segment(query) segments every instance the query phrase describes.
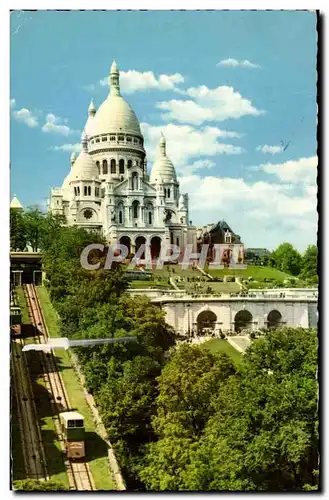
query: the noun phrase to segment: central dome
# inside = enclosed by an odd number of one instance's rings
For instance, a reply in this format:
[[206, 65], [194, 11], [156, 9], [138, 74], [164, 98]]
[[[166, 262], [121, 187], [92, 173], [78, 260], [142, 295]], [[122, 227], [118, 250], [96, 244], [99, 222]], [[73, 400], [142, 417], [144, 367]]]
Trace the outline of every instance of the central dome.
[[110, 133], [120, 133], [118, 132], [128, 133], [141, 136], [140, 126], [137, 118], [134, 112], [128, 103], [120, 96], [109, 95], [107, 99], [102, 104], [97, 111], [90, 128], [89, 134], [89, 138], [98, 135]]
[[106, 100], [100, 106], [95, 115], [88, 131], [88, 139], [94, 136], [111, 133], [125, 133], [137, 135], [142, 137], [139, 122], [134, 112], [130, 106], [120, 94], [119, 73], [118, 67], [114, 61], [111, 67], [110, 74], [110, 93]]

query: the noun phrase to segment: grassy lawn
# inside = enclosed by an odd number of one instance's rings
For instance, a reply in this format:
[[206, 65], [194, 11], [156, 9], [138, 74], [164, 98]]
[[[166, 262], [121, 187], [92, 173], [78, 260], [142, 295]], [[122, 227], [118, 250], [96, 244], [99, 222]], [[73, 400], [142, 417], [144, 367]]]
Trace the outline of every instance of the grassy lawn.
[[172, 288], [171, 284], [167, 283], [167, 281], [153, 281], [147, 280], [149, 281], [135, 280], [131, 280], [129, 284], [130, 288], [138, 289], [139, 288], [153, 288], [170, 289]]
[[212, 270], [210, 269], [206, 269], [206, 272], [215, 277], [224, 277], [225, 275], [234, 276], [238, 276], [244, 278], [252, 277], [256, 280], [262, 281], [266, 278], [272, 278], [276, 280], [282, 280], [291, 278], [292, 276], [288, 274], [278, 270], [270, 267], [256, 266], [249, 266], [245, 269], [231, 269], [227, 268], [223, 269], [216, 269]]
[[24, 294], [23, 287], [19, 286], [21, 287], [16, 287], [16, 290], [18, 303], [21, 309], [22, 319], [22, 324], [31, 324], [31, 321], [29, 316], [28, 309]]
[[198, 277], [203, 275], [196, 269], [192, 269], [191, 265], [185, 270], [183, 270], [179, 264], [177, 265], [165, 265], [164, 264], [163, 269], [153, 269], [152, 271], [153, 275], [160, 277], [164, 279], [168, 279], [169, 275], [171, 277], [179, 276], [186, 277]]
[[201, 346], [208, 349], [213, 353], [225, 353], [231, 357], [234, 362], [238, 364], [240, 363], [242, 358], [242, 354], [233, 347], [227, 340], [221, 339], [212, 339], [202, 344], [201, 345]]
[[[97, 490], [116, 490], [116, 484], [111, 475], [109, 468], [107, 454], [107, 445], [103, 440], [95, 431], [95, 426], [90, 408], [86, 400], [78, 377], [72, 365], [68, 351], [61, 349], [56, 349], [56, 360], [60, 371], [70, 400], [71, 406], [83, 415], [85, 419], [86, 439], [86, 459], [89, 464]], [[50, 336], [55, 337], [60, 336], [59, 321], [56, 313], [50, 301], [47, 291], [44, 287], [37, 287], [37, 292], [43, 311], [48, 330]]]

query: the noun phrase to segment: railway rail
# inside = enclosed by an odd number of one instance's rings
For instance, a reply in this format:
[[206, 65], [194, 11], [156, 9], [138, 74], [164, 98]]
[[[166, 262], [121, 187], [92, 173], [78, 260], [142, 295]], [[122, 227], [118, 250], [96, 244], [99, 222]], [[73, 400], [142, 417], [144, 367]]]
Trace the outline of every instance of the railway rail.
[[[64, 454], [65, 450], [65, 443], [61, 428], [59, 414], [61, 412], [70, 410], [70, 403], [61, 375], [58, 371], [55, 357], [52, 352], [49, 353], [39, 352], [41, 366], [45, 385], [51, 397], [51, 404], [53, 411], [53, 418], [60, 445]], [[96, 490], [94, 483], [88, 464], [83, 460], [70, 460], [64, 456], [64, 464], [68, 477], [70, 489], [84, 491]], [[34, 285], [24, 285], [24, 292], [31, 320], [35, 328], [35, 333], [34, 335], [36, 343], [45, 343], [48, 339], [48, 333], [40, 304], [36, 292]]]
[[38, 424], [37, 412], [34, 401], [27, 363], [26, 355], [22, 352], [23, 340], [15, 337], [12, 341], [11, 364], [11, 371], [14, 382], [12, 385], [13, 391], [12, 396], [16, 398], [17, 415], [20, 429], [20, 434], [25, 473], [29, 478], [43, 480], [48, 480], [47, 468], [40, 428]]

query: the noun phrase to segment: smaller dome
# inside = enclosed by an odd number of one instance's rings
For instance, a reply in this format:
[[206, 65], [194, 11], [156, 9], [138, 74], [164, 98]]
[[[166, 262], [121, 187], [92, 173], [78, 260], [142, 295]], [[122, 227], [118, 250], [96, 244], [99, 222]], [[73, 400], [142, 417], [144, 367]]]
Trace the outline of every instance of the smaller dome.
[[86, 180], [90, 180], [94, 178], [98, 179], [98, 169], [96, 164], [92, 158], [87, 151], [87, 137], [84, 131], [81, 138], [82, 150], [73, 165], [71, 171], [65, 179], [62, 187], [64, 188], [69, 186], [70, 182], [74, 181], [78, 179]]
[[150, 184], [156, 184], [160, 176], [164, 182], [177, 182], [176, 172], [173, 164], [166, 154], [166, 142], [162, 133], [159, 143], [158, 150], [158, 154], [155, 162], [151, 171], [150, 178]]
[[86, 151], [82, 151], [76, 161], [72, 173], [71, 182], [77, 179], [88, 180], [92, 180], [93, 178], [98, 179], [98, 169], [95, 162], [92, 158]]
[[63, 184], [62, 185], [62, 189], [66, 189], [69, 188], [70, 183], [72, 179], [72, 175], [73, 171], [71, 170], [64, 180]]

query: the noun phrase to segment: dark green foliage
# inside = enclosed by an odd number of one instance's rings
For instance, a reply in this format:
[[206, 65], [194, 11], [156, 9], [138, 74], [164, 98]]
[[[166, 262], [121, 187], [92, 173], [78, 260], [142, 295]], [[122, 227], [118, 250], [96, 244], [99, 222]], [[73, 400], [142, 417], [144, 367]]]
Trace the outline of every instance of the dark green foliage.
[[214, 401], [224, 384], [235, 372], [235, 367], [226, 354], [214, 355], [205, 349], [184, 345], [175, 351], [170, 360], [163, 369], [158, 381], [158, 388], [159, 394], [156, 400], [156, 414], [152, 420], [152, 425], [158, 441], [151, 443], [145, 447], [145, 459], [138, 464], [139, 475], [149, 490], [176, 490], [189, 489], [184, 479], [186, 470], [193, 462], [193, 457], [208, 420], [215, 413]]
[[[211, 412], [206, 415], [206, 422], [197, 442], [192, 440], [188, 425], [177, 427], [177, 418], [166, 426], [166, 439], [162, 438], [157, 443], [149, 445], [144, 461], [140, 466], [140, 474], [149, 489], [157, 490], [176, 489], [182, 490], [275, 491], [299, 491], [317, 489], [318, 479], [318, 386], [316, 377], [317, 369], [317, 336], [314, 330], [285, 328], [274, 332], [267, 332], [265, 337], [254, 342], [249, 349], [238, 373], [225, 379], [210, 401]], [[175, 425], [175, 440], [168, 438], [168, 429], [172, 429]], [[180, 404], [173, 388], [170, 398]], [[155, 429], [159, 428], [156, 418], [154, 424]], [[184, 393], [180, 393], [180, 398], [184, 400]], [[193, 409], [199, 408], [199, 403]]]
[[49, 246], [58, 233], [59, 229], [63, 224], [65, 220], [64, 216], [54, 215], [50, 213], [45, 214], [37, 207], [29, 207], [27, 211], [24, 211], [16, 209], [10, 209], [10, 247], [12, 251], [25, 251], [27, 246], [31, 246], [32, 251], [38, 251], [49, 247]]
[[28, 479], [24, 480], [19, 480], [14, 482], [13, 485], [14, 490], [19, 491], [60, 491], [69, 490], [63, 484], [57, 481], [50, 480], [48, 481], [41, 481], [33, 479]]
[[[119, 457], [120, 464], [124, 471], [128, 485], [141, 486], [134, 471], [135, 463], [139, 459], [140, 447], [151, 440], [153, 435], [151, 420], [157, 388], [156, 379], [160, 374], [165, 360], [164, 354], [174, 343], [174, 333], [164, 320], [164, 312], [153, 304], [145, 297], [133, 297], [126, 295], [127, 281], [121, 266], [113, 267], [107, 271], [101, 266], [96, 272], [83, 269], [80, 262], [81, 251], [91, 243], [106, 243], [100, 235], [71, 227], [58, 227], [56, 231], [56, 236], [45, 240], [43, 264], [51, 297], [60, 317], [61, 323], [61, 334], [70, 338], [100, 338], [134, 336], [138, 338], [138, 343], [110, 344], [76, 349], [77, 354], [86, 379], [88, 390], [93, 393], [111, 440]], [[92, 260], [104, 262], [104, 257], [93, 255]]]
[[302, 257], [302, 261], [300, 278], [308, 281], [312, 284], [317, 284], [318, 282], [317, 263], [318, 265], [318, 248], [314, 245], [309, 245], [305, 251]]
[[298, 251], [289, 243], [281, 243], [275, 251], [270, 254], [270, 260], [273, 266], [280, 270], [291, 274], [295, 276], [298, 276], [301, 270], [302, 258]]
[[27, 243], [26, 222], [23, 214], [21, 210], [14, 209], [10, 209], [10, 247], [11, 251], [24, 251], [26, 247]]

